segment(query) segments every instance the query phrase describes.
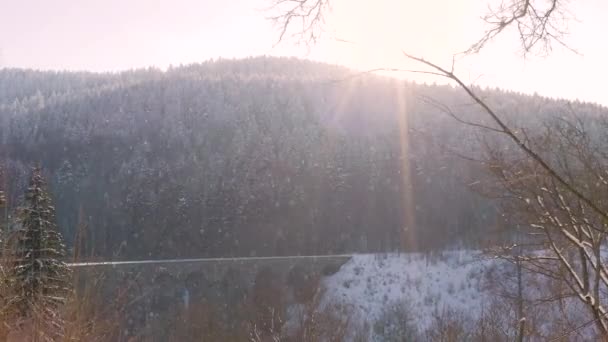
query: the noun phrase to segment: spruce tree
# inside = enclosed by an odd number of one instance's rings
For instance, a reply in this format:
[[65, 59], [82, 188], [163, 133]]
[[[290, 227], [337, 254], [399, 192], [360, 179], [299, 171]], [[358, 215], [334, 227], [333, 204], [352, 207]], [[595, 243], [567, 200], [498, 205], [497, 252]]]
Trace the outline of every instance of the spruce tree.
[[19, 210], [18, 227], [11, 238], [12, 242], [10, 247], [11, 269], [7, 271], [10, 290], [10, 296], [6, 304], [5, 313], [16, 320], [18, 324], [31, 331], [33, 340], [55, 341], [61, 336], [62, 324], [59, 309], [66, 301], [68, 296], [71, 292], [71, 271], [62, 259], [65, 255], [65, 248], [60, 233], [56, 230], [55, 217], [55, 211], [50, 198], [44, 188], [44, 182], [40, 168], [34, 168], [25, 197], [25, 205]]

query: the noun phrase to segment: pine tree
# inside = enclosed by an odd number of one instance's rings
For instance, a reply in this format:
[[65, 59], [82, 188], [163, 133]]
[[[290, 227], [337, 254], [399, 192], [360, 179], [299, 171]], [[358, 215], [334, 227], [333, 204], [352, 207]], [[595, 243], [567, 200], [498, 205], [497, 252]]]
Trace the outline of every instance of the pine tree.
[[54, 341], [61, 336], [62, 324], [59, 309], [66, 301], [68, 296], [71, 292], [71, 271], [61, 259], [65, 256], [65, 247], [60, 234], [56, 229], [54, 208], [48, 195], [44, 189], [44, 183], [40, 168], [34, 168], [29, 186], [25, 195], [25, 204], [20, 210], [18, 220], [18, 227], [11, 239], [10, 256], [13, 266], [7, 271], [10, 293], [4, 312], [16, 321], [20, 325], [32, 332], [32, 340]]

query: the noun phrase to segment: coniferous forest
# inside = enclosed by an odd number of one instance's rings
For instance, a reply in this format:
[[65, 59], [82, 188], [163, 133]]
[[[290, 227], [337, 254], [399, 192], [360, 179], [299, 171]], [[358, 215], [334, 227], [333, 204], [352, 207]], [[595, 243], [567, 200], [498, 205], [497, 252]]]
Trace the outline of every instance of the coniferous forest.
[[[420, 251], [458, 247], [479, 248], [489, 241], [510, 238], [502, 233], [505, 222], [494, 199], [474, 189], [475, 181], [484, 178], [483, 166], [468, 158], [483, 155], [485, 146], [508, 146], [502, 138], [485, 134], [456, 120], [487, 119], [463, 92], [455, 87], [414, 83], [362, 73], [335, 66], [289, 58], [258, 57], [239, 60], [218, 60], [160, 70], [151, 68], [114, 73], [48, 72], [8, 68], [0, 70], [0, 152], [7, 209], [3, 221], [10, 222], [11, 209], [23, 203], [33, 165], [40, 165], [55, 205], [58, 226], [69, 251], [78, 246], [81, 254], [106, 259], [146, 259], [227, 256], [256, 256], [333, 254], [357, 252]], [[573, 112], [601, 132], [593, 122], [605, 109], [597, 105], [563, 101], [493, 89], [477, 90], [514, 127], [524, 127], [531, 132], [542, 132], [542, 125]]]

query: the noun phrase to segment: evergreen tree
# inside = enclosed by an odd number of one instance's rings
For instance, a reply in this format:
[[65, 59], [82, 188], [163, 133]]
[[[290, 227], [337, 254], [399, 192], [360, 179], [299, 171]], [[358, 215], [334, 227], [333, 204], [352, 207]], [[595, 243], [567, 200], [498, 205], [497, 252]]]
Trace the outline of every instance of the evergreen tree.
[[20, 210], [18, 220], [18, 228], [11, 237], [10, 252], [11, 267], [8, 271], [9, 295], [4, 312], [18, 324], [32, 333], [32, 340], [54, 341], [61, 335], [62, 322], [58, 311], [61, 305], [65, 303], [71, 291], [71, 271], [61, 259], [65, 256], [65, 248], [60, 234], [56, 229], [54, 208], [48, 195], [44, 189], [44, 183], [40, 168], [34, 168], [29, 186], [25, 195], [25, 204]]

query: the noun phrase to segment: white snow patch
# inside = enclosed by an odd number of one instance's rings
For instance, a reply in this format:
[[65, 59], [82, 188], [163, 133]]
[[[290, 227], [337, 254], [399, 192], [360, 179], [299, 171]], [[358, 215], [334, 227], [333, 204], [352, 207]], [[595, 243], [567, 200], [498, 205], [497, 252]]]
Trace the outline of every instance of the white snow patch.
[[369, 322], [375, 322], [388, 304], [405, 300], [411, 307], [415, 324], [420, 331], [426, 330], [432, 322], [433, 314], [446, 309], [464, 311], [475, 317], [482, 307], [489, 299], [489, 294], [482, 290], [482, 281], [486, 266], [495, 261], [479, 259], [480, 253], [476, 251], [449, 251], [432, 257], [417, 253], [399, 254], [375, 254], [355, 255], [335, 274], [322, 280], [326, 291], [323, 304], [340, 304], [349, 307], [354, 318]]

